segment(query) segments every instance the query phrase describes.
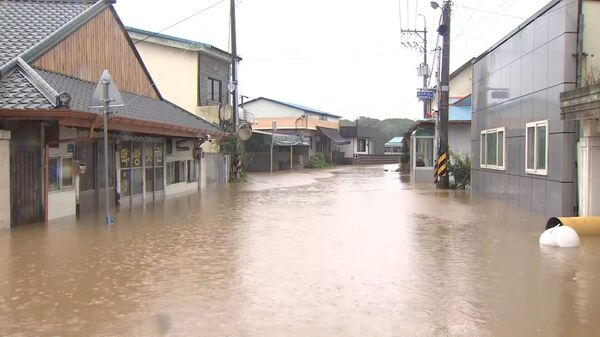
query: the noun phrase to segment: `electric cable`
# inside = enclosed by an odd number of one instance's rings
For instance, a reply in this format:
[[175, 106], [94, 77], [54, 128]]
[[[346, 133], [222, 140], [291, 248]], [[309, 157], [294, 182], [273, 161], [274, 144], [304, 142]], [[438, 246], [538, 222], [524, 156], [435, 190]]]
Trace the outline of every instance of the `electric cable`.
[[181, 20], [160, 30], [159, 31], [149, 35], [143, 39], [138, 41], [133, 44], [136, 44], [142, 42], [167, 30], [188, 20], [204, 12], [209, 10], [226, 1], [227, 0], [221, 0], [209, 6], [200, 10]]

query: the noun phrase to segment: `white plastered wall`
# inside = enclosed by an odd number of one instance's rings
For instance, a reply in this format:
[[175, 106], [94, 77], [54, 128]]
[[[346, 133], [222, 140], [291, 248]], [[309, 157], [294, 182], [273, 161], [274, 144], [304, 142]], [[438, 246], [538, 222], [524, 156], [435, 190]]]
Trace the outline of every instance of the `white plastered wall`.
[[[176, 195], [181, 194], [197, 192], [199, 188], [198, 182], [189, 182], [186, 181], [172, 184], [165, 184], [165, 194], [167, 197]], [[179, 145], [185, 146], [190, 148], [190, 150], [184, 151], [178, 151], [174, 145], [172, 154], [166, 154], [166, 164], [175, 161], [185, 161], [193, 159], [193, 152], [190, 147], [194, 146], [192, 141], [187, 141]], [[198, 167], [196, 171], [200, 170], [200, 174], [199, 179], [201, 183], [202, 179], [201, 175], [203, 172], [202, 168]], [[165, 178], [167, 170], [165, 166]]]
[[[67, 188], [48, 192], [48, 219], [52, 220], [76, 215], [76, 194], [75, 187], [76, 183], [75, 179], [75, 175], [73, 175], [73, 182], [72, 186]], [[54, 148], [50, 147], [49, 152], [49, 157], [60, 156], [72, 157], [73, 153], [69, 151], [69, 145], [71, 145], [71, 150], [74, 151], [75, 143], [62, 143]], [[77, 129], [73, 128], [60, 127], [59, 132], [59, 139], [71, 139], [77, 137]], [[72, 172], [76, 172], [74, 168]]]
[[0, 229], [5, 228], [9, 228], [11, 224], [10, 185], [10, 145], [11, 132], [7, 130], [0, 130]]

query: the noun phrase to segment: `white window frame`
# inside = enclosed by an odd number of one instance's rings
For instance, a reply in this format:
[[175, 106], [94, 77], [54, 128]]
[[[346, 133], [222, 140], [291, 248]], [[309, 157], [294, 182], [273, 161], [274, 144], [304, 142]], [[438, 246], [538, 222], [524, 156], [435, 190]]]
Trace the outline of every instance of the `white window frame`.
[[[368, 153], [369, 145], [368, 139], [366, 138], [357, 138], [356, 147], [356, 153], [359, 153], [364, 154]], [[359, 143], [360, 145], [361, 140], [364, 140], [364, 144], [365, 146], [364, 151], [361, 151], [360, 148]]]
[[[53, 155], [49, 156], [49, 160], [55, 159], [57, 160], [58, 180], [58, 186], [55, 188], [48, 188], [49, 192], [56, 192], [70, 190], [74, 190], [75, 180], [75, 175], [74, 168], [72, 168], [71, 183], [70, 185], [63, 185], [63, 160], [70, 159], [72, 164], [74, 163], [73, 157], [70, 153], [69, 155]], [[47, 173], [50, 175], [50, 172]], [[49, 177], [46, 178], [49, 179]]]
[[[436, 157], [435, 150], [437, 146], [435, 139], [435, 137], [431, 136], [415, 136], [413, 137], [414, 141], [414, 146], [412, 146], [413, 167], [415, 171], [418, 170], [433, 170], [437, 159]], [[433, 147], [432, 152], [432, 166], [417, 166], [417, 141], [420, 139], [431, 139]]]
[[[505, 127], [499, 127], [497, 128], [482, 130], [480, 134], [480, 166], [482, 168], [497, 170], [506, 170], [506, 163], [507, 159], [506, 154], [506, 140], [507, 136]], [[487, 142], [487, 134], [497, 133], [503, 132], [502, 147], [503, 151], [502, 152], [503, 161], [502, 165], [487, 165], [487, 143], [486, 143], [484, 147], [481, 141], [482, 138], [485, 138]], [[499, 143], [497, 139], [496, 149], [496, 153], [498, 156], [498, 149]], [[498, 158], [496, 158], [496, 162], [498, 162]]]
[[[549, 136], [548, 120], [542, 120], [526, 123], [525, 134], [525, 161], [524, 161], [526, 173], [530, 174], [541, 175], [548, 175], [548, 158]], [[538, 163], [537, 139], [538, 129], [539, 126], [544, 126], [546, 131], [545, 132], [546, 145], [545, 148], [545, 162], [544, 169], [537, 169]], [[534, 128], [534, 168], [530, 170], [527, 166], [528, 152], [529, 139], [528, 134], [528, 128]]]

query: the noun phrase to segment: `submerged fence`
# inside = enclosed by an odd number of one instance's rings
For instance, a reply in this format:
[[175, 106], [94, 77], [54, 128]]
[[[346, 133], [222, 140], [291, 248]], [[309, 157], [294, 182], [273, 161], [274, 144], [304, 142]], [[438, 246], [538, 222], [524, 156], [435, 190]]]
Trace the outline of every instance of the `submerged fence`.
[[229, 164], [230, 156], [220, 153], [204, 153], [206, 173], [206, 184], [218, 184], [227, 183], [229, 179]]
[[385, 155], [363, 154], [355, 154], [353, 160], [353, 165], [366, 165], [389, 164], [393, 164], [400, 163], [400, 155]]

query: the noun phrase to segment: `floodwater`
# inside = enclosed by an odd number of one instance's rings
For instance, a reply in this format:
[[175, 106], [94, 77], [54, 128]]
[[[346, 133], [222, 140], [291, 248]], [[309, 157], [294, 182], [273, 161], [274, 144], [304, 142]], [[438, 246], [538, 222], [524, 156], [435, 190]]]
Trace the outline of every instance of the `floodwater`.
[[595, 336], [600, 329], [600, 239], [584, 237], [580, 249], [540, 248], [537, 241], [546, 219], [505, 205], [459, 192], [437, 192], [428, 186], [416, 188], [400, 180], [397, 173], [384, 172], [381, 167], [357, 167], [328, 173], [255, 175], [248, 184], [211, 190], [199, 195], [186, 196], [142, 210], [118, 213], [116, 225], [106, 226], [96, 220], [23, 227], [0, 231], [0, 335], [130, 336]]

